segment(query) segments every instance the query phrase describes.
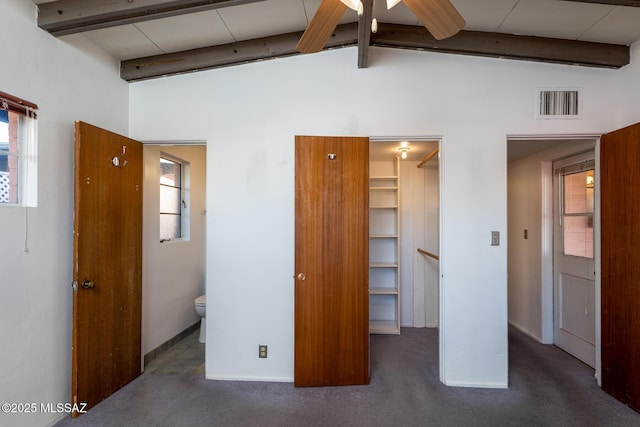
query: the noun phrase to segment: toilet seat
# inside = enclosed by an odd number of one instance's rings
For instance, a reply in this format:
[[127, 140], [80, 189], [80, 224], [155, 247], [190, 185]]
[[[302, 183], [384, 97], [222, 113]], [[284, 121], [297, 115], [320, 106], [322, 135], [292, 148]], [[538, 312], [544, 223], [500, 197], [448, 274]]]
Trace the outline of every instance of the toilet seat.
[[201, 295], [195, 299], [195, 305], [198, 306], [205, 307], [206, 305], [206, 295]]

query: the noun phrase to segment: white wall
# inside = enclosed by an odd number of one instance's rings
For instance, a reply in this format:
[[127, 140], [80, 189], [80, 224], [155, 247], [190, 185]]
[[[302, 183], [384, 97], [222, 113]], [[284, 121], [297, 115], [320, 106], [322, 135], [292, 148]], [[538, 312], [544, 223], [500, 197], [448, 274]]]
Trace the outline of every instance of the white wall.
[[438, 166], [432, 166], [435, 160], [421, 168], [417, 168], [419, 161], [400, 161], [400, 167], [401, 257], [400, 269], [401, 273], [401, 325], [411, 327], [438, 327], [438, 308], [439, 262], [417, 252], [417, 247], [436, 254], [439, 250], [439, 220], [438, 209], [439, 201]]
[[[38, 130], [38, 208], [0, 207], [0, 288], [2, 292], [0, 299], [0, 402], [68, 403], [70, 399], [71, 360], [72, 258], [74, 121], [80, 120], [121, 133], [128, 131], [128, 85], [118, 78], [119, 64], [92, 47], [84, 37], [70, 37], [76, 47], [48, 35], [36, 27], [36, 7], [32, 2], [23, 0], [3, 0], [0, 16], [0, 51], [3, 65], [0, 69], [0, 90], [36, 103], [39, 107]], [[42, 426], [58, 418], [61, 414], [38, 413], [29, 415], [0, 413], [0, 425], [25, 426]], [[26, 237], [28, 252], [23, 251]]]
[[[194, 309], [194, 298], [205, 293], [205, 221], [206, 199], [206, 146], [156, 146], [144, 145], [144, 155], [143, 252], [142, 332], [142, 355], [148, 353], [190, 326], [199, 321]], [[159, 232], [159, 171], [160, 153], [166, 153], [188, 162], [190, 181], [188, 190], [190, 200], [188, 218], [190, 228], [189, 239], [160, 243]]]
[[[440, 265], [441, 270], [440, 357], [441, 378], [446, 384], [491, 387], [507, 387], [507, 192], [506, 141], [509, 134], [599, 133], [616, 126], [620, 93], [615, 91], [619, 71], [388, 49], [372, 48], [369, 69], [357, 69], [355, 48], [348, 48], [136, 83], [130, 85], [131, 136], [140, 139], [207, 139], [207, 272], [208, 316], [206, 368], [208, 378], [291, 380], [293, 375], [294, 135], [443, 135], [440, 163], [441, 190]], [[585, 95], [583, 120], [535, 120], [534, 109], [536, 87], [583, 86]], [[259, 343], [270, 345], [270, 359], [257, 359], [256, 348]], [[490, 247], [490, 231], [501, 231], [503, 245]], [[167, 105], [182, 105], [190, 108], [171, 108]]]
[[608, 129], [608, 131], [628, 126], [636, 123], [640, 121], [638, 113], [640, 109], [640, 42], [636, 42], [631, 48], [631, 64], [621, 69], [617, 74], [617, 83], [615, 88], [616, 92], [615, 94], [616, 98], [619, 102], [619, 111], [616, 123], [613, 129]]

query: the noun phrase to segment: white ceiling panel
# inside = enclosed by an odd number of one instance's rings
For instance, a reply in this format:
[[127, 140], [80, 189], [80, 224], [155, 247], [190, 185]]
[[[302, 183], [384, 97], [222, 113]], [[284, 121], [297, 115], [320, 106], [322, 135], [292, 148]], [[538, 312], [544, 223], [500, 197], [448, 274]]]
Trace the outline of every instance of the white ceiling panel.
[[219, 9], [219, 14], [236, 41], [245, 40], [279, 34], [302, 30], [306, 27], [307, 23], [302, 0], [270, 0], [237, 6]]
[[628, 7], [616, 7], [612, 12], [608, 14], [580, 37], [578, 39], [586, 41], [600, 42], [629, 45], [640, 38], [640, 8]]
[[422, 25], [417, 18], [406, 6], [402, 1], [391, 9], [389, 11], [386, 6], [386, 1], [382, 0], [374, 1], [374, 11], [373, 16], [380, 22], [410, 25]]
[[466, 21], [465, 30], [474, 31], [481, 31], [496, 32], [497, 30], [518, 2], [518, 0], [451, 0], [454, 5]]
[[85, 34], [88, 38], [118, 59], [123, 60], [139, 57], [154, 55], [164, 53], [152, 41], [133, 25], [125, 25], [114, 27], [86, 32]]
[[[322, 0], [265, 0], [259, 2], [154, 20], [93, 31], [84, 33], [89, 39], [116, 58], [121, 60], [210, 46], [304, 30], [316, 12]], [[450, 0], [466, 20], [465, 30], [507, 33], [628, 45], [640, 39], [640, 8], [555, 0]], [[422, 25], [402, 1], [390, 10], [386, 10], [386, 0], [375, 0], [373, 16], [382, 22], [410, 25]], [[338, 24], [357, 22], [358, 18], [355, 11], [348, 9]], [[51, 0], [31, 0], [38, 5]]]
[[208, 11], [156, 20], [140, 22], [135, 25], [164, 52], [172, 52], [220, 44], [232, 43], [234, 39], [216, 10]]
[[569, 39], [576, 39], [595, 24], [614, 8], [614, 6], [587, 3], [567, 2], [555, 0], [520, 0], [501, 26], [497, 31], [505, 33], [531, 35]]
[[[310, 22], [318, 8], [322, 0], [302, 0], [306, 14], [307, 18], [307, 23]], [[350, 9], [347, 9], [338, 24], [339, 25], [358, 21], [357, 12]], [[306, 28], [306, 23], [305, 25], [302, 29]], [[273, 1], [269, 0], [267, 1]]]

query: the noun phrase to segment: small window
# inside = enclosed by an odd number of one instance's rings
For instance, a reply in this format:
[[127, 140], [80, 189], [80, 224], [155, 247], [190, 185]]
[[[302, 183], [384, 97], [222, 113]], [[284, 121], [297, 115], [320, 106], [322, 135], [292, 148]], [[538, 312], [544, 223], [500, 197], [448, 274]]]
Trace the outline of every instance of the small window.
[[189, 163], [180, 159], [164, 154], [160, 157], [160, 242], [178, 239], [188, 240], [188, 184], [188, 173]]
[[593, 258], [593, 231], [594, 209], [594, 170], [590, 169], [581, 172], [571, 173], [564, 175], [563, 180], [564, 205], [563, 208], [563, 228], [564, 254], [589, 258]]
[[0, 205], [11, 205], [36, 206], [37, 165], [36, 160], [36, 112], [37, 106], [4, 93], [0, 92]]

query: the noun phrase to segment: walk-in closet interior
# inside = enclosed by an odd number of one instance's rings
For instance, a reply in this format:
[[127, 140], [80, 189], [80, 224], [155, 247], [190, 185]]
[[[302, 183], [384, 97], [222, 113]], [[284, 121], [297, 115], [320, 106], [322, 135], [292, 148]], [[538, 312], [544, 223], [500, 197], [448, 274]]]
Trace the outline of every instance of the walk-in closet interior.
[[439, 140], [378, 140], [372, 139], [370, 143], [369, 254], [370, 333], [375, 334], [399, 334], [401, 327], [438, 327], [439, 212]]

